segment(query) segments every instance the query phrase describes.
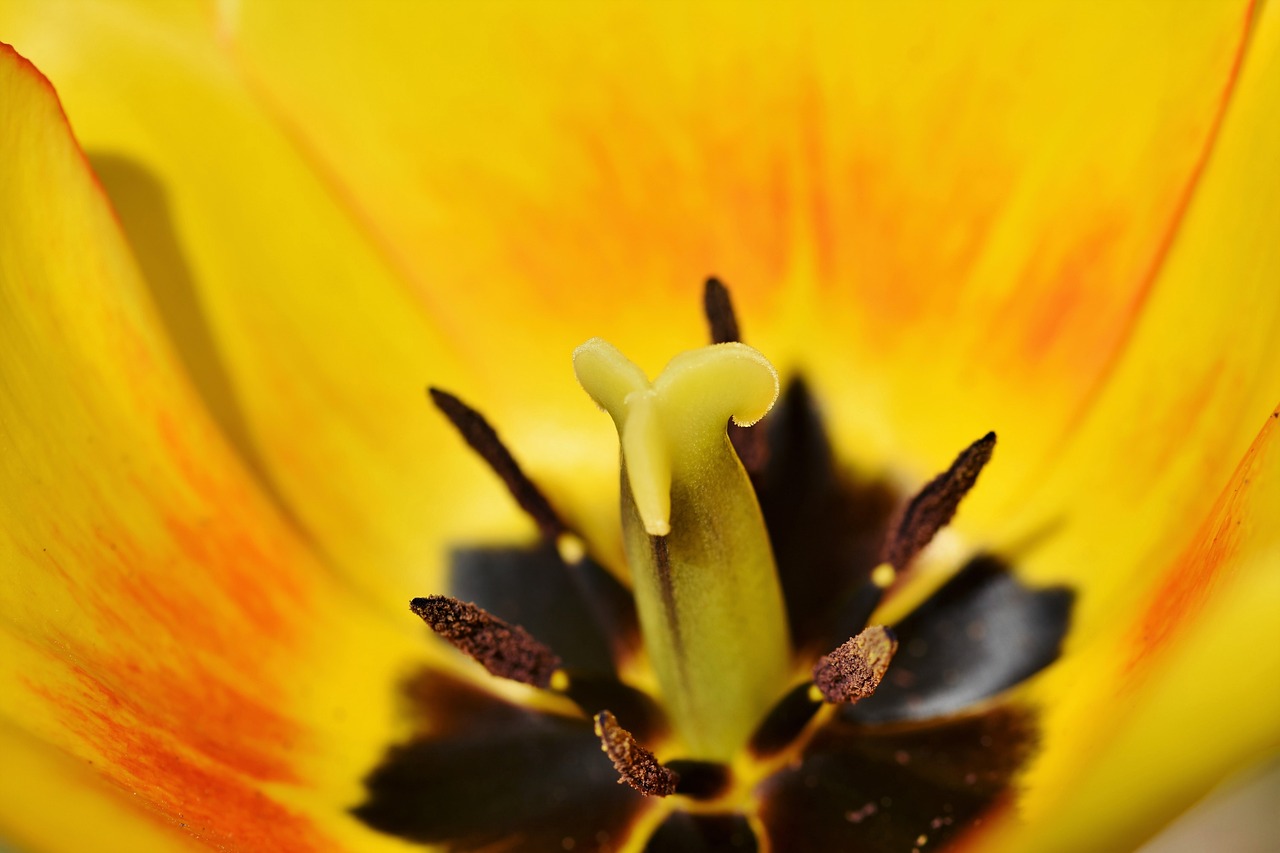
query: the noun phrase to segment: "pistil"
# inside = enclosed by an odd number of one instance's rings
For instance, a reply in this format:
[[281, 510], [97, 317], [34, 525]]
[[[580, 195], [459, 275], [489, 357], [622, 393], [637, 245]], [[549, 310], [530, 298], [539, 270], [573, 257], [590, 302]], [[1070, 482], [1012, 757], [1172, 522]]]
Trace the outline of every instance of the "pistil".
[[574, 352], [575, 369], [582, 386], [613, 418], [621, 443], [621, 502], [624, 541], [645, 643], [678, 735], [691, 758], [730, 761], [788, 682], [789, 645], [785, 611], [767, 532], [751, 483], [725, 432], [730, 419], [743, 426], [757, 422], [770, 409], [778, 393], [777, 374], [760, 353], [742, 343], [725, 343], [681, 354], [651, 383], [641, 370], [610, 344], [595, 338]]

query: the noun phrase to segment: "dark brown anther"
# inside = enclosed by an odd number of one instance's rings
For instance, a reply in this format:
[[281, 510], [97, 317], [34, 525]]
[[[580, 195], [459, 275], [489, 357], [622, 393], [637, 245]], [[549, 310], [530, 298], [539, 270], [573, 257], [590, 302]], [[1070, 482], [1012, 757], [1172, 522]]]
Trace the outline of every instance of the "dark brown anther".
[[553, 541], [569, 530], [537, 486], [527, 477], [492, 427], [482, 415], [448, 392], [434, 387], [428, 389], [431, 399], [436, 406], [450, 421], [470, 446], [501, 479], [518, 504], [535, 522], [546, 539]]
[[885, 626], [870, 626], [823, 658], [816, 664], [813, 671], [814, 685], [829, 703], [855, 703], [872, 695], [880, 683], [897, 648], [897, 640]]
[[560, 669], [561, 659], [521, 627], [507, 623], [475, 605], [444, 596], [435, 595], [411, 600], [410, 609], [425, 621], [435, 633], [478, 662], [493, 675], [543, 688], [551, 684], [552, 676]]
[[628, 731], [620, 726], [614, 715], [607, 709], [596, 714], [594, 721], [596, 734], [600, 737], [603, 750], [620, 774], [619, 783], [625, 783], [646, 796], [668, 796], [675, 793], [680, 775], [661, 764], [651, 752], [640, 745]]
[[718, 278], [710, 277], [706, 280], [704, 292], [704, 309], [710, 329], [711, 339], [714, 344], [741, 341], [739, 327], [728, 289]]
[[949, 523], [961, 501], [974, 485], [978, 476], [990, 459], [996, 442], [996, 433], [990, 432], [960, 453], [948, 469], [925, 485], [909, 503], [901, 514], [883, 547], [882, 560], [901, 572], [933, 538], [940, 529]]
[[[716, 344], [741, 341], [740, 329], [728, 289], [717, 277], [710, 277], [706, 280], [704, 292], [704, 308], [708, 323], [712, 342]], [[753, 475], [762, 470], [767, 461], [768, 447], [765, 432], [758, 423], [752, 428], [741, 427], [731, 423], [728, 427], [728, 433], [735, 450], [747, 471]]]

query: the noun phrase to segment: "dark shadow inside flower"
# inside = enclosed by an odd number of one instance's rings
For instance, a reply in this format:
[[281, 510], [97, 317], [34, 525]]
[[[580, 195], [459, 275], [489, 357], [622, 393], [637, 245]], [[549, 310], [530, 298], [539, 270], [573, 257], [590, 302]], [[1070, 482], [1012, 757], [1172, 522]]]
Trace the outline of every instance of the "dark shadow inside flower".
[[885, 680], [873, 696], [843, 711], [852, 720], [869, 724], [940, 717], [956, 713], [1017, 684], [1056, 660], [1068, 626], [1075, 594], [1064, 588], [1031, 589], [1019, 583], [1004, 563], [989, 554], [976, 557], [893, 628], [901, 647]]
[[479, 547], [455, 549], [451, 556], [447, 586], [452, 596], [475, 604], [509, 622], [520, 625], [557, 652], [568, 668], [606, 674], [615, 671], [615, 654], [624, 654], [636, 641], [634, 615], [620, 619], [618, 614], [634, 614], [634, 606], [628, 590], [588, 556], [574, 566], [566, 566], [552, 543], [544, 543], [530, 547]]
[[646, 853], [726, 853], [752, 853], [760, 848], [752, 828], [742, 815], [697, 815], [677, 811], [671, 814], [654, 833], [645, 848]]
[[192, 270], [173, 224], [173, 214], [164, 185], [155, 174], [133, 159], [107, 152], [87, 152], [88, 159], [115, 210], [162, 325], [179, 360], [217, 425], [280, 511], [289, 519], [297, 520], [270, 473], [248, 427], [248, 422], [200, 297]]
[[521, 708], [441, 673], [425, 670], [404, 685], [424, 734], [388, 752], [379, 767], [365, 779], [369, 799], [352, 812], [372, 827], [417, 842], [446, 844], [449, 850], [610, 850], [626, 837], [630, 826], [656, 802], [617, 784], [617, 775], [603, 755], [590, 721]]
[[1037, 739], [1031, 713], [1008, 705], [982, 714], [913, 727], [858, 726], [839, 719], [821, 730], [806, 750], [802, 761], [768, 779], [762, 787], [762, 819], [775, 851], [857, 850], [904, 851], [939, 848], [975, 824], [1008, 793], [1010, 784], [1033, 750]]
[[856, 480], [838, 467], [816, 404], [803, 380], [795, 379], [788, 385], [775, 409], [763, 421], [768, 449], [765, 465], [753, 478], [770, 537], [786, 602], [793, 645], [796, 655], [821, 654], [861, 630], [881, 598], [880, 589], [870, 582], [871, 573], [879, 562], [879, 549], [900, 496], [885, 482]]

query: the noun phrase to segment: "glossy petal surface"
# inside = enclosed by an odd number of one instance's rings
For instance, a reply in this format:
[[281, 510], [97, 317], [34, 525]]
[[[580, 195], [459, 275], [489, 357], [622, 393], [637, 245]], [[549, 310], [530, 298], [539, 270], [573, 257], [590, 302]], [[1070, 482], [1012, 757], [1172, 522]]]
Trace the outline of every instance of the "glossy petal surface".
[[[57, 82], [81, 143], [113, 200], [178, 359], [197, 384], [203, 400], [263, 486], [319, 551], [386, 612], [400, 613], [405, 590], [428, 576], [439, 577], [445, 557], [436, 544], [447, 531], [465, 532], [456, 510], [478, 491], [493, 507], [506, 507], [500, 491], [462, 455], [427, 452], [452, 442], [448, 425], [422, 401], [428, 382], [474, 387], [417, 300], [407, 293], [395, 271], [303, 157], [288, 132], [254, 95], [218, 38], [210, 9], [201, 4], [70, 4], [0, 9], [0, 29]], [[520, 530], [514, 509], [503, 518], [507, 530]]]
[[[1129, 833], [1168, 820], [1179, 800], [1184, 807], [1230, 764], [1271, 745], [1279, 738], [1270, 696], [1251, 692], [1271, 678], [1272, 620], [1249, 615], [1248, 600], [1263, 608], [1276, 607], [1274, 531], [1259, 519], [1270, 517], [1272, 419], [1259, 434], [1259, 424], [1280, 398], [1280, 291], [1274, 285], [1280, 249], [1254, 226], [1280, 214], [1280, 181], [1258, 178], [1257, 166], [1280, 141], [1280, 120], [1269, 106], [1280, 86], [1280, 15], [1267, 6], [1255, 22], [1238, 92], [1162, 276], [1128, 351], [1057, 465], [1034, 489], [1027, 506], [1060, 505], [1065, 513], [1040, 519], [1046, 535], [1018, 561], [1034, 573], [1055, 577], [1061, 561], [1076, 565], [1089, 579], [1079, 604], [1076, 646], [1068, 645], [1064, 666], [1043, 685], [1054, 700], [1040, 766], [1031, 772], [1028, 817], [1066, 814], [1058, 798], [1083, 789], [1099, 799], [1123, 795], [1131, 805]], [[1148, 744], [1142, 764], [1106, 760], [1075, 742], [1081, 730]], [[1204, 569], [1189, 609], [1154, 605], [1191, 553]], [[1136, 682], [1127, 670], [1135, 637], [1150, 632], [1155, 640], [1143, 658], [1164, 677]], [[1179, 698], [1178, 691], [1205, 668], [1222, 673], [1211, 690]], [[1240, 522], [1233, 550], [1215, 548], [1214, 527], [1232, 517]], [[1053, 823], [1065, 849], [1092, 830], [1086, 825]], [[1157, 750], [1157, 740], [1183, 741], [1190, 725], [1199, 732], [1194, 749]], [[1095, 761], [1112, 768], [1084, 789], [1075, 787]], [[1223, 614], [1211, 624], [1186, 617], [1199, 611]], [[1116, 828], [1117, 815], [1098, 813], [1101, 824]], [[1230, 572], [1231, 565], [1257, 566], [1251, 574]]]
[[[1280, 605], [1280, 539], [1271, 520], [1280, 510], [1280, 414], [1271, 414], [1249, 451], [1183, 550], [1169, 549], [1159, 564], [1160, 575], [1144, 593], [1144, 606], [1099, 634], [1076, 639], [1076, 650], [1038, 686], [1040, 695], [1058, 697], [1046, 718], [1045, 751], [1030, 777], [1039, 784], [1025, 806], [1043, 849], [1067, 851], [1079, 846], [1085, 833], [1106, 840], [1106, 849], [1131, 849], [1149, 832], [1187, 807], [1213, 783], [1259, 755], [1280, 747], [1280, 694], [1268, 687], [1280, 681], [1280, 645], [1274, 644], [1274, 615]], [[1029, 842], [1026, 825], [1002, 839], [1015, 851]], [[1103, 804], [1123, 790], [1130, 809], [1121, 815]], [[1072, 816], [1093, 815], [1089, 825], [1078, 826]]]
[[[167, 346], [108, 204], [76, 146], [48, 82], [8, 47], [0, 47], [0, 88], [5, 106], [0, 159], [23, 167], [0, 170], [0, 336], [4, 368], [0, 405], [5, 461], [0, 467], [0, 580], [1, 728], [10, 773], [20, 773], [22, 787], [1, 814], [0, 832], [45, 847], [74, 848], [86, 839], [85, 827], [65, 816], [68, 809], [118, 828], [119, 844], [164, 849], [197, 840], [213, 845], [318, 851], [360, 837], [376, 848], [379, 840], [339, 817], [334, 807], [378, 740], [386, 699], [353, 700], [387, 677], [405, 646], [358, 607], [343, 607], [328, 571], [261, 491], [206, 414]], [[335, 742], [330, 726], [341, 714], [355, 730]], [[358, 662], [364, 642], [382, 646], [381, 658]]]

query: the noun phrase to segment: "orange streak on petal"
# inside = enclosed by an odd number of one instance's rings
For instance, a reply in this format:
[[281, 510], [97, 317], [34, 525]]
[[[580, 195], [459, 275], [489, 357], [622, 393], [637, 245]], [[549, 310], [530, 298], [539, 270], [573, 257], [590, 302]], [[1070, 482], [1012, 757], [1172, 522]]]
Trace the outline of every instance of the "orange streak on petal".
[[[51, 687], [35, 679], [23, 679], [31, 691], [46, 701], [53, 720], [88, 746], [100, 771], [115, 785], [137, 797], [162, 824], [178, 823], [206, 842], [237, 848], [251, 841], [257, 850], [324, 850], [310, 821], [262, 794], [262, 783], [303, 784], [293, 760], [310, 746], [307, 730], [286, 712], [290, 698], [270, 671], [283, 650], [302, 643], [300, 616], [309, 596], [292, 569], [251, 532], [232, 524], [173, 515], [162, 519], [174, 551], [159, 556], [121, 529], [98, 529], [87, 546], [57, 529], [41, 557], [70, 589], [83, 612], [75, 617], [93, 624], [109, 645], [88, 645], [76, 633], [55, 628], [51, 637], [31, 642], [71, 678]], [[203, 496], [214, 506], [234, 506], [234, 489], [210, 482]], [[95, 579], [67, 569], [92, 557]], [[146, 484], [133, 484], [144, 495]]]
[[[85, 549], [70, 539], [50, 542], [49, 552], [62, 551], [74, 564], [92, 550], [98, 580], [89, 587], [52, 558], [44, 560], [71, 587], [86, 619], [111, 641], [108, 646], [88, 645], [73, 632], [54, 629], [53, 637], [31, 643], [71, 677], [54, 688], [34, 679], [23, 679], [31, 691], [46, 700], [52, 718], [102, 759], [97, 768], [114, 784], [138, 797], [162, 823], [179, 823], [206, 842], [235, 847], [252, 842], [257, 850], [322, 850], [309, 821], [262, 794], [262, 783], [302, 784], [292, 760], [309, 746], [307, 730], [285, 712], [289, 698], [263, 664], [300, 640], [298, 618], [291, 618], [282, 595], [298, 603], [307, 600], [297, 584], [276, 582], [292, 576], [288, 568], [273, 563], [262, 544], [234, 528], [204, 529], [184, 518], [170, 517], [164, 521], [177, 547], [173, 557], [161, 562], [122, 531], [97, 530], [95, 543]], [[198, 581], [167, 576], [157, 568], [167, 561], [172, 572], [198, 575]]]
[[[1023, 272], [1020, 292], [1042, 291], [1030, 306], [1020, 301], [1022, 316], [1008, 326], [1014, 331], [1006, 358], [1009, 367], [1025, 369], [1032, 380], [1047, 362], [1085, 378], [1096, 377], [1092, 390], [1077, 408], [1073, 423], [1083, 417], [1103, 380], [1106, 368], [1114, 364], [1162, 270], [1218, 138], [1247, 53], [1256, 4], [1250, 3], [1243, 13], [1241, 28], [1228, 70], [1197, 155], [1180, 186], [1167, 187], [1168, 202], [1155, 206], [1169, 211], [1166, 226], [1154, 239], [1150, 259], [1143, 271], [1124, 285], [1124, 255], [1133, 225], [1133, 211], [1118, 210], [1081, 212], [1097, 224], [1084, 230], [1052, 257], [1033, 257]], [[1092, 292], [1092, 285], [1100, 279], [1115, 279], [1113, 310], [1100, 311], [1097, 292]], [[1072, 334], [1092, 343], [1088, 348], [1070, 344]]]
[[0, 276], [0, 301], [6, 303], [1, 416], [7, 452], [0, 468], [0, 534], [6, 594], [0, 598], [0, 638], [19, 665], [0, 668], [6, 715], [24, 731], [87, 763], [159, 825], [180, 826], [217, 848], [272, 850], [331, 849], [312, 822], [275, 797], [271, 785], [302, 787], [305, 766], [317, 749], [299, 695], [310, 686], [290, 677], [315, 660], [310, 621], [321, 576], [317, 563], [260, 492], [212, 423], [163, 342], [121, 235], [45, 78], [5, 47], [0, 50], [0, 85], [14, 132], [0, 135], [5, 161], [16, 167], [0, 171], [11, 228], [0, 230], [0, 265], [15, 275]]
[[[1251, 0], [1244, 10], [1240, 32], [1226, 76], [1198, 156], [1192, 165], [1181, 188], [1167, 206], [1170, 211], [1167, 227], [1160, 236], [1147, 266], [1136, 282], [1137, 286], [1116, 308], [1114, 329], [1100, 330], [1096, 338], [1102, 345], [1090, 351], [1097, 354], [1099, 373], [1067, 422], [1062, 434], [1068, 438], [1088, 413], [1118, 362], [1125, 343], [1132, 334], [1144, 305], [1151, 294], [1168, 259], [1222, 130], [1229, 106], [1236, 91], [1244, 64], [1257, 11], [1257, 2]], [[1081, 271], [1084, 276], [1096, 275], [1096, 271], [1088, 267]], [[1027, 335], [1027, 342], [1033, 344], [1038, 339]], [[1098, 313], [1095, 305], [1090, 313]]]
[[1135, 625], [1131, 646], [1132, 651], [1124, 669], [1123, 690], [1133, 690], [1138, 680], [1134, 676], [1148, 668], [1161, 651], [1169, 646], [1174, 638], [1190, 626], [1212, 598], [1216, 588], [1230, 582], [1239, 563], [1234, 559], [1250, 525], [1274, 523], [1274, 519], [1263, 517], [1255, 506], [1253, 485], [1274, 448], [1280, 417], [1279, 409], [1273, 413], [1237, 468], [1227, 487], [1218, 499], [1208, 517], [1190, 544], [1175, 560]]
[[[164, 697], [136, 695], [130, 698], [106, 685], [86, 667], [74, 667], [73, 672], [80, 681], [82, 693], [74, 698], [33, 685], [33, 690], [46, 698], [65, 724], [95, 744], [107, 766], [99, 767], [111, 782], [130, 795], [141, 800], [160, 824], [175, 824], [218, 849], [292, 850], [305, 851], [322, 849], [308, 820], [262, 794], [259, 785], [234, 770], [206, 757], [186, 755], [175, 745], [171, 722], [159, 725], [156, 716], [165, 714]], [[224, 737], [245, 708], [233, 707], [220, 728]], [[128, 669], [130, 664], [113, 666], [94, 663], [93, 671]], [[186, 696], [188, 713], [199, 707]], [[187, 720], [187, 724], [210, 722], [207, 718]], [[132, 712], [141, 710], [145, 716], [135, 717]], [[243, 724], [254, 725], [252, 717]], [[158, 697], [161, 705], [151, 704]]]

